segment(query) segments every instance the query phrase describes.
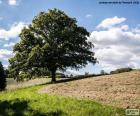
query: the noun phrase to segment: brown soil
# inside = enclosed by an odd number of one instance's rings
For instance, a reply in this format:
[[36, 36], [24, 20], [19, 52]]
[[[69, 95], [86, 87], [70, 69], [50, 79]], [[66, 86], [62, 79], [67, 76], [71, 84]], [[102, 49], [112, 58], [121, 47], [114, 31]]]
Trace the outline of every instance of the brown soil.
[[45, 93], [60, 95], [69, 96], [73, 97], [90, 99], [95, 100], [104, 104], [125, 108], [140, 108], [140, 71], [131, 71], [133, 72], [129, 72], [118, 74], [110, 75], [95, 77], [78, 80], [62, 83], [48, 85], [44, 88], [40, 90], [40, 92]]

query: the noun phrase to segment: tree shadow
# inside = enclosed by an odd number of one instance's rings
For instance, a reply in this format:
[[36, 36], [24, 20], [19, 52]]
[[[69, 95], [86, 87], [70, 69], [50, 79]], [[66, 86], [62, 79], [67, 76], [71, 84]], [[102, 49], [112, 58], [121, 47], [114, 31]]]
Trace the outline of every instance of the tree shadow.
[[59, 110], [52, 112], [54, 111], [50, 112], [44, 113], [34, 110], [28, 106], [28, 104], [29, 102], [24, 100], [14, 99], [15, 100], [7, 101], [0, 101], [0, 116], [10, 116], [8, 115], [17, 116], [23, 116], [27, 115], [34, 116], [60, 116], [64, 113], [60, 110]]

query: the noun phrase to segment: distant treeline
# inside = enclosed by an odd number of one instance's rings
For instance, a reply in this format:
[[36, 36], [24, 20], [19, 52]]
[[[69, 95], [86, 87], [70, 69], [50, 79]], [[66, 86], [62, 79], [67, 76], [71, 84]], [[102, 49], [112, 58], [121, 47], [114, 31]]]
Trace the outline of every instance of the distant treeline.
[[81, 78], [92, 77], [105, 75], [118, 74], [118, 73], [129, 72], [135, 69], [128, 67], [126, 68], [120, 68], [110, 72], [111, 73], [108, 73], [103, 70], [100, 70], [102, 71], [98, 74], [91, 74], [85, 73], [85, 75], [78, 75], [73, 77], [76, 78]]
[[126, 68], [120, 68], [110, 72], [110, 74], [116, 74], [125, 72], [129, 72], [133, 70], [135, 70], [129, 67]]

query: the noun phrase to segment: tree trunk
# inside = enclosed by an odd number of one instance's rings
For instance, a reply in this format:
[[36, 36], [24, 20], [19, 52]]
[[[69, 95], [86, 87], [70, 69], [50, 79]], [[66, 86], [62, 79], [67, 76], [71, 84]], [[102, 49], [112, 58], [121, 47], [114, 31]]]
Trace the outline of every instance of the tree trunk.
[[54, 83], [56, 82], [56, 70], [52, 70], [51, 72], [51, 76], [52, 78], [51, 82]]

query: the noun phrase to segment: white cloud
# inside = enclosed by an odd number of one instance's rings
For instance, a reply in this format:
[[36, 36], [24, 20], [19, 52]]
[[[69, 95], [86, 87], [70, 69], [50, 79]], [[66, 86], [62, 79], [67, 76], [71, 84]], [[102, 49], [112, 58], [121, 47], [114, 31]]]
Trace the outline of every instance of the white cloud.
[[0, 4], [3, 2], [0, 0]]
[[67, 69], [65, 73], [68, 75], [72, 74], [73, 75], [78, 75], [82, 74], [78, 71], [70, 69]]
[[[95, 58], [96, 56], [99, 61], [100, 66], [101, 65], [104, 70], [108, 71], [113, 70], [117, 68], [123, 67], [127, 67], [140, 68], [140, 59], [139, 61], [140, 55], [140, 29], [129, 29], [129, 26], [124, 24], [119, 23], [121, 24], [119, 26], [115, 25], [110, 25], [113, 26], [107, 29], [101, 29], [97, 31], [93, 31], [88, 39], [90, 41], [94, 43], [95, 47]], [[104, 22], [106, 20], [105, 18]], [[109, 17], [108, 19], [110, 19]]]
[[134, 33], [140, 33], [140, 23], [137, 27], [132, 30]]
[[21, 22], [13, 24], [9, 30], [1, 29], [0, 30], [0, 39], [6, 39], [7, 40], [11, 38], [15, 38], [19, 35], [21, 31], [26, 25], [25, 23]]
[[123, 17], [121, 18], [120, 18], [116, 16], [115, 17], [109, 18], [106, 19], [101, 22], [97, 27], [97, 29], [104, 28], [109, 28], [113, 26], [121, 23], [125, 21], [127, 19]]
[[5, 69], [8, 69], [8, 64], [5, 64], [3, 65]]
[[12, 56], [13, 54], [13, 52], [9, 50], [5, 49], [0, 49], [0, 57], [1, 61], [4, 60], [8, 61], [8, 58]]
[[17, 5], [17, 0], [8, 0], [8, 4], [11, 5]]
[[93, 17], [92, 16], [92, 14], [88, 14], [84, 17], [89, 18]]
[[8, 44], [4, 44], [4, 47], [12, 47], [16, 44], [12, 42], [11, 42]]
[[127, 31], [129, 28], [129, 26], [127, 25], [122, 25], [121, 28], [122, 30]]

